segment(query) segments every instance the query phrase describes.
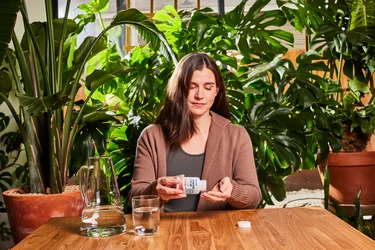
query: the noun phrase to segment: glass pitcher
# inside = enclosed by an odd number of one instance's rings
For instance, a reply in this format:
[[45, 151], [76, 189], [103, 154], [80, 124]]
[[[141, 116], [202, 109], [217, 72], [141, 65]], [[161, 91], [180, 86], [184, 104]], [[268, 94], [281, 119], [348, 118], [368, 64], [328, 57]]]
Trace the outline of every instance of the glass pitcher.
[[84, 208], [82, 214], [81, 229], [81, 233], [90, 237], [103, 237], [122, 233], [126, 231], [126, 224], [120, 199], [120, 194], [115, 175], [111, 157], [89, 157], [87, 166], [82, 166], [79, 172], [80, 185], [80, 189], [84, 203]]

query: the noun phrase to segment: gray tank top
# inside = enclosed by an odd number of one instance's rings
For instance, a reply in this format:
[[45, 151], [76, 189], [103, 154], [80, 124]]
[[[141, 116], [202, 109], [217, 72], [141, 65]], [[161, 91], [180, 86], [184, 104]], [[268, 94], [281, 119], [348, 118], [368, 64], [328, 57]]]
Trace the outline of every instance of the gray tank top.
[[[183, 174], [187, 177], [197, 177], [201, 178], [204, 161], [205, 153], [194, 155], [189, 154], [184, 151], [179, 147], [174, 149], [170, 149], [167, 156], [167, 176], [173, 176]], [[169, 212], [196, 211], [198, 202], [199, 200], [200, 194], [195, 194], [189, 195], [185, 198], [179, 199], [173, 199], [164, 205], [164, 212]]]

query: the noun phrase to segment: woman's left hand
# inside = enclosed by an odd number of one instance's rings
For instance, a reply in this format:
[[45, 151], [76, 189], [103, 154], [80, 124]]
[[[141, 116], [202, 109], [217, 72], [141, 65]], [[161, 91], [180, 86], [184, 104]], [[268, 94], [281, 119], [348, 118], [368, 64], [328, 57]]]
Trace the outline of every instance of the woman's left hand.
[[201, 197], [212, 202], [225, 201], [230, 197], [232, 192], [233, 186], [229, 177], [224, 177], [213, 187], [212, 191], [205, 192], [201, 194]]

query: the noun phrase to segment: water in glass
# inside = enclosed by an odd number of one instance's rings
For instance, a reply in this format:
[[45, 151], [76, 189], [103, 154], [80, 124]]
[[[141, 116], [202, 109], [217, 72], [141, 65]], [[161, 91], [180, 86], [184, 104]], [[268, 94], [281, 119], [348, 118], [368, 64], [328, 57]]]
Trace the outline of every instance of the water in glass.
[[132, 198], [132, 208], [133, 228], [135, 232], [139, 235], [150, 235], [155, 233], [158, 231], [160, 223], [159, 197], [155, 195], [143, 195], [137, 196]]
[[158, 207], [138, 207], [133, 210], [133, 227], [137, 234], [142, 235], [148, 235], [153, 234], [158, 231], [160, 222], [160, 211]]

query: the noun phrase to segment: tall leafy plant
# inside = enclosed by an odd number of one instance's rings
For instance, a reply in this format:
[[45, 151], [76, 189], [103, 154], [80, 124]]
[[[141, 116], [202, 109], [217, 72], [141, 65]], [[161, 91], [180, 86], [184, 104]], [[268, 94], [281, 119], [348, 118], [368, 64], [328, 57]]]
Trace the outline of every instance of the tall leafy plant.
[[[322, 76], [330, 79], [328, 88], [337, 90], [335, 95], [330, 96], [335, 100], [339, 102], [337, 111], [331, 115], [337, 122], [342, 124], [345, 134], [343, 138], [343, 151], [364, 151], [370, 134], [374, 132], [375, 126], [374, 112], [374, 78], [375, 21], [374, 17], [375, 1], [349, 0], [341, 0], [329, 1], [329, 5], [324, 1], [317, 0], [312, 2], [307, 2], [303, 4], [296, 4], [291, 1], [277, 1], [286, 13], [299, 13], [295, 16], [287, 15], [293, 25], [301, 29], [312, 30], [311, 35], [310, 48], [320, 53], [320, 60], [325, 60], [327, 67]], [[300, 21], [299, 17], [308, 10], [304, 23]], [[325, 13], [323, 20], [315, 17], [322, 17], [323, 8]], [[294, 8], [287, 7], [285, 3], [294, 6]]]
[[[81, 45], [77, 47], [77, 36], [83, 28], [93, 17], [81, 18], [79, 23], [67, 18], [71, 0], [67, 1], [64, 18], [52, 19], [51, 1], [45, 0], [47, 22], [29, 23], [28, 18], [26, 4], [19, 1], [25, 29], [25, 35], [20, 43], [16, 35], [4, 32], [0, 34], [0, 41], [6, 44], [12, 36], [15, 52], [6, 51], [6, 59], [10, 66], [8, 70], [16, 82], [17, 95], [20, 102], [21, 112], [17, 113], [7, 96], [8, 92], [1, 90], [0, 98], [6, 102], [18, 124], [25, 148], [30, 176], [30, 184], [31, 192], [45, 193], [48, 186], [52, 193], [61, 192], [67, 182], [72, 163], [79, 161], [87, 155], [92, 154], [94, 149], [104, 152], [103, 137], [107, 130], [107, 124], [112, 120], [116, 120], [113, 113], [108, 113], [103, 104], [95, 101], [88, 103], [95, 91], [111, 80], [128, 72], [132, 69], [120, 62], [112, 64], [107, 70], [95, 69], [88, 76], [84, 75], [86, 64], [90, 58], [107, 49], [107, 31], [119, 25], [126, 24], [134, 26], [142, 37], [155, 50], [159, 49], [168, 60], [176, 61], [173, 53], [163, 35], [145, 15], [135, 9], [130, 9], [118, 12], [110, 24], [97, 37], [86, 37]], [[108, 0], [90, 2], [86, 7], [93, 10], [92, 14], [105, 10], [108, 4]], [[89, 93], [84, 100], [75, 100], [83, 78]], [[79, 149], [84, 149], [84, 155], [73, 157], [73, 152]]]

